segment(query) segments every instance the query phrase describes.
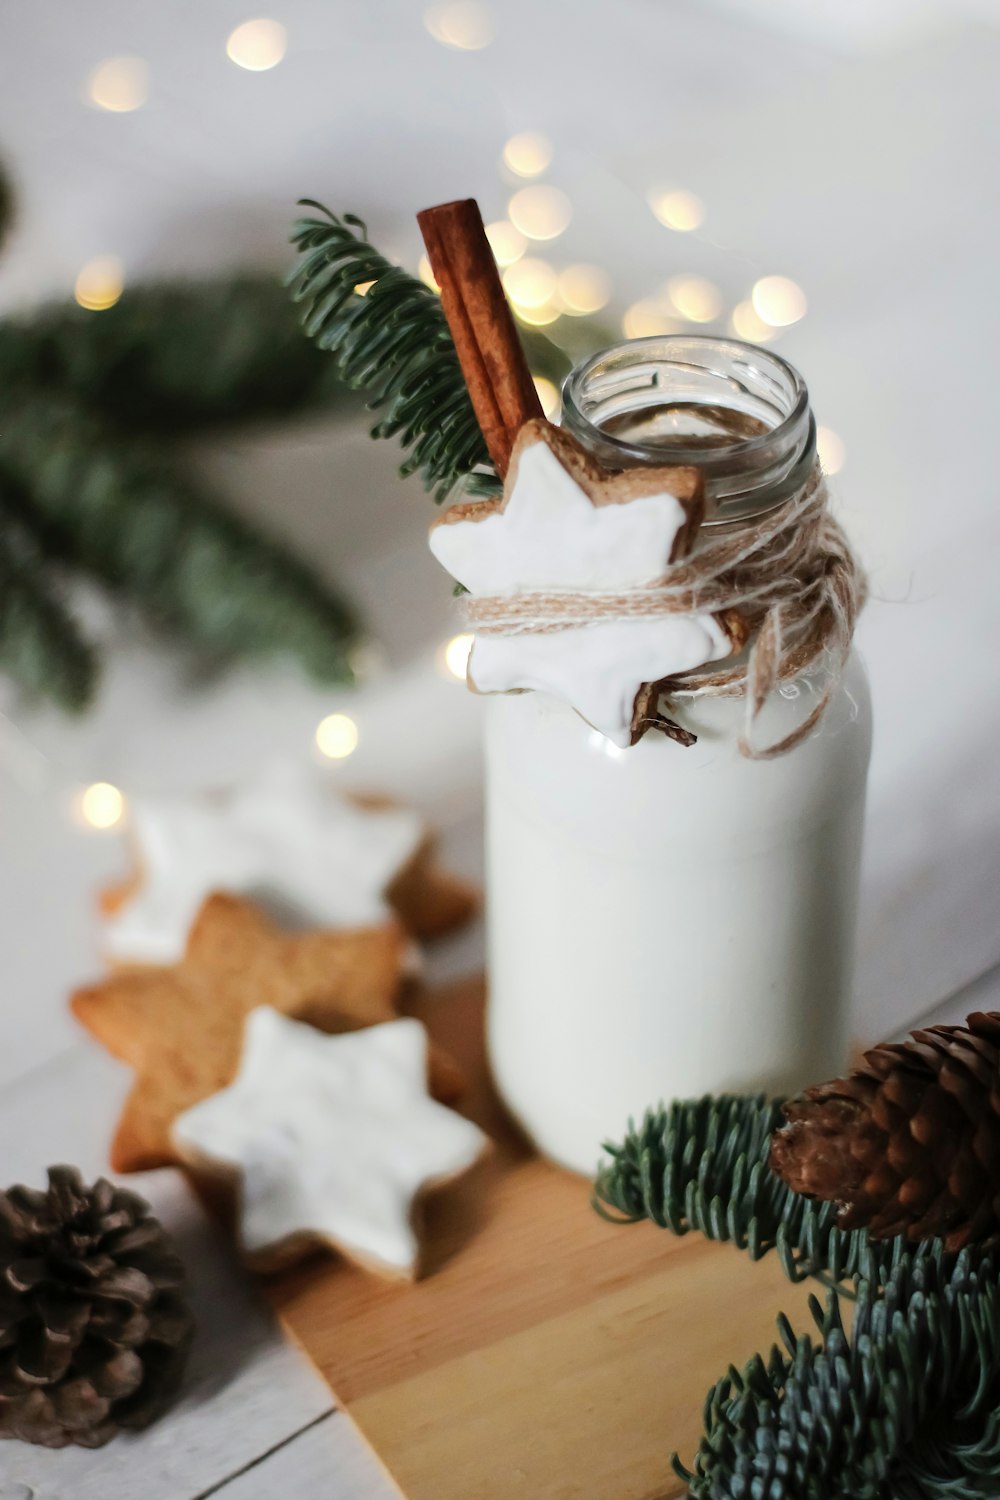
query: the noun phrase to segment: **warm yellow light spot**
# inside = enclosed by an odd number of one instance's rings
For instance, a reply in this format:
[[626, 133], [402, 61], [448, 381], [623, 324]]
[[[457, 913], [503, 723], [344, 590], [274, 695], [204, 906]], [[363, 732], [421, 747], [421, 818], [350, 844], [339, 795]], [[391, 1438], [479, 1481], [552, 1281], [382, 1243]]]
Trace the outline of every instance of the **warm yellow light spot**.
[[539, 240], [553, 240], [566, 229], [572, 217], [572, 206], [566, 194], [559, 189], [551, 186], [540, 184], [524, 188], [515, 193], [508, 204], [508, 215], [514, 226], [530, 239]]
[[677, 189], [668, 191], [652, 190], [646, 197], [656, 218], [666, 227], [679, 232], [687, 232], [697, 229], [703, 223], [705, 216], [705, 205], [695, 193], [685, 190]]
[[575, 315], [594, 314], [606, 305], [611, 295], [611, 282], [608, 273], [598, 266], [577, 263], [566, 268], [558, 276], [558, 299], [564, 310]]
[[356, 283], [354, 289], [356, 295], [365, 296], [375, 283], [374, 279]]
[[106, 59], [94, 69], [86, 80], [85, 99], [96, 107], [111, 112], [132, 112], [147, 102], [149, 87], [149, 68], [146, 60], [136, 57], [124, 56]]
[[704, 277], [693, 275], [671, 277], [666, 286], [666, 294], [670, 304], [680, 316], [689, 321], [703, 323], [710, 322], [718, 318], [722, 310], [722, 297], [717, 287]]
[[455, 636], [444, 645], [441, 652], [441, 659], [446, 670], [457, 679], [464, 681], [466, 677], [468, 664], [474, 638], [471, 633], [463, 633]]
[[315, 742], [322, 754], [332, 759], [343, 759], [351, 755], [357, 747], [359, 736], [357, 725], [351, 717], [346, 714], [337, 712], [329, 715], [322, 720], [315, 731]]
[[560, 316], [560, 308], [553, 303], [548, 302], [539, 306], [531, 307], [515, 307], [514, 311], [518, 319], [527, 326], [536, 327], [546, 327], [556, 322]]
[[805, 314], [808, 306], [804, 292], [792, 279], [781, 275], [770, 275], [758, 280], [752, 289], [751, 298], [754, 310], [763, 321], [774, 327], [784, 327], [799, 321]]
[[527, 248], [527, 240], [508, 220], [499, 220], [487, 225], [485, 231], [495, 259], [500, 267], [505, 267], [513, 264], [523, 256]]
[[510, 138], [503, 149], [503, 160], [508, 169], [516, 175], [524, 177], [534, 177], [540, 175], [551, 163], [553, 152], [551, 143], [544, 134], [533, 132], [522, 132]]
[[833, 475], [839, 472], [844, 466], [846, 455], [845, 446], [840, 436], [831, 428], [820, 426], [817, 430], [817, 450], [822, 468], [826, 474]]
[[519, 312], [528, 309], [541, 308], [550, 302], [556, 292], [557, 282], [556, 273], [547, 262], [539, 258], [524, 258], [506, 269], [503, 275], [503, 284], [507, 295]]
[[104, 310], [114, 305], [120, 299], [123, 289], [123, 268], [120, 260], [113, 256], [102, 256], [92, 260], [82, 267], [75, 281], [74, 296], [80, 306], [89, 310]]
[[757, 344], [767, 342], [775, 336], [775, 329], [759, 317], [751, 301], [746, 300], [739, 303], [733, 310], [730, 321], [732, 330], [738, 338]]
[[556, 385], [546, 377], [540, 376], [533, 376], [533, 382], [546, 418], [552, 418], [556, 413], [560, 405], [560, 394]]
[[85, 823], [96, 829], [105, 829], [113, 827], [121, 820], [124, 812], [125, 800], [120, 790], [112, 784], [104, 782], [97, 782], [87, 787], [83, 792], [80, 799], [80, 810]]
[[632, 305], [625, 313], [622, 326], [625, 337], [636, 338], [673, 333], [677, 332], [678, 326], [676, 320], [668, 316], [657, 302], [650, 299], [641, 299]]
[[425, 26], [433, 38], [444, 45], [457, 50], [480, 50], [490, 44], [494, 37], [494, 23], [489, 9], [478, 0], [445, 0], [445, 3], [435, 4], [428, 8], [424, 15]]
[[266, 71], [276, 66], [284, 58], [287, 47], [287, 35], [285, 27], [275, 19], [259, 18], [246, 21], [234, 29], [229, 36], [226, 45], [226, 52], [232, 62], [248, 71]]
[[428, 256], [422, 253], [418, 265], [418, 273], [421, 280], [431, 289], [436, 293], [440, 293], [440, 288], [434, 276]]

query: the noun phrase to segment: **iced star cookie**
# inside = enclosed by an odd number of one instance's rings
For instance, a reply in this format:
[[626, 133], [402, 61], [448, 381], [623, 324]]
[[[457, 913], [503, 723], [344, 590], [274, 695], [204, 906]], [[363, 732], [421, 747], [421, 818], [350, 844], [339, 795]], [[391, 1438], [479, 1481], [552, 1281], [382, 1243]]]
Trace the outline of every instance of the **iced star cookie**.
[[250, 1261], [263, 1268], [286, 1263], [323, 1243], [382, 1275], [411, 1278], [417, 1273], [420, 1246], [413, 1218], [422, 1194], [468, 1170], [483, 1151], [488, 1139], [472, 1122], [434, 1101], [427, 1092], [427, 1036], [421, 1023], [403, 1018], [347, 1035], [325, 1036], [265, 1006], [248, 1016], [240, 1069], [231, 1085], [180, 1115], [173, 1123], [174, 1146], [189, 1166], [236, 1181], [241, 1248]]
[[160, 1166], [176, 1160], [169, 1133], [174, 1116], [229, 1084], [238, 1066], [245, 1017], [262, 1003], [328, 1033], [375, 1024], [394, 1018], [408, 939], [396, 922], [354, 931], [283, 932], [247, 901], [217, 893], [205, 902], [191, 931], [184, 956], [175, 966], [122, 968], [98, 984], [76, 991], [70, 1003], [75, 1016], [108, 1050], [135, 1069], [136, 1077], [119, 1122], [109, 1156], [113, 1170], [127, 1172]]
[[322, 777], [274, 774], [255, 784], [215, 793], [130, 798], [130, 831], [137, 867], [137, 875], [103, 894], [104, 946], [109, 957], [125, 962], [166, 963], [179, 959], [195, 913], [211, 891], [224, 890], [251, 897], [276, 914], [302, 924], [348, 929], [384, 923], [397, 909], [416, 936], [432, 936], [464, 921], [476, 907], [475, 892], [434, 865], [429, 841], [419, 816], [392, 804], [367, 806], [339, 795]]
[[594, 463], [570, 435], [542, 420], [531, 420], [521, 429], [513, 449], [503, 495], [499, 500], [458, 504], [446, 511], [430, 532], [431, 551], [470, 593], [469, 614], [475, 637], [468, 668], [470, 684], [482, 692], [540, 689], [558, 696], [617, 745], [627, 746], [637, 738], [637, 710], [644, 688], [730, 654], [734, 644], [724, 622], [711, 613], [670, 613], [653, 597], [666, 571], [689, 551], [703, 515], [703, 490], [698, 470], [682, 467], [631, 470], [611, 476]]

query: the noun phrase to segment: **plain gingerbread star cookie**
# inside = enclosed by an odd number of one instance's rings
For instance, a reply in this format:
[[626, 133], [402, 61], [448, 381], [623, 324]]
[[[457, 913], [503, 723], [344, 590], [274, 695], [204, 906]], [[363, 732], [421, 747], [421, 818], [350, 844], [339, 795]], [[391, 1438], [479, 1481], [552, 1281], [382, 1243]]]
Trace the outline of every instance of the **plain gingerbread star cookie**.
[[130, 826], [141, 874], [118, 901], [109, 901], [104, 943], [108, 956], [125, 961], [168, 963], [180, 958], [194, 916], [209, 893], [221, 890], [254, 897], [278, 913], [317, 926], [348, 929], [379, 924], [391, 915], [386, 893], [417, 855], [426, 835], [417, 814], [395, 806], [365, 807], [336, 793], [320, 778], [275, 773], [257, 783], [217, 793], [136, 797], [130, 800]]
[[[652, 583], [687, 550], [701, 518], [701, 486], [696, 471], [682, 468], [640, 469], [610, 477], [597, 468], [573, 439], [548, 423], [532, 420], [523, 427], [514, 446], [502, 500], [455, 505], [432, 527], [430, 550], [472, 595], [499, 598], [547, 594], [621, 594]], [[524, 629], [510, 633], [476, 633], [469, 663], [469, 682], [482, 693], [540, 688], [564, 700], [614, 743], [627, 747], [633, 740], [633, 717], [641, 688], [728, 655], [733, 643], [720, 622], [709, 612], [600, 620], [552, 632]]]
[[488, 1140], [475, 1124], [434, 1101], [427, 1092], [427, 1040], [423, 1026], [414, 1019], [399, 1019], [351, 1034], [331, 1038], [262, 1006], [247, 1019], [241, 1068], [231, 1085], [174, 1120], [173, 1135], [177, 1150], [190, 1165], [236, 1175], [239, 1191], [240, 1240], [247, 1257], [261, 1264], [284, 1262], [322, 1242], [366, 1266], [392, 1276], [414, 1276], [420, 1248], [413, 1222], [414, 1205], [424, 1191], [466, 1172], [484, 1150]]
[[382, 1022], [394, 1017], [408, 939], [396, 923], [354, 931], [283, 932], [247, 901], [217, 893], [205, 903], [192, 928], [185, 955], [177, 965], [122, 968], [98, 984], [77, 991], [70, 1002], [75, 1016], [108, 1050], [135, 1069], [136, 1078], [121, 1115], [109, 1157], [114, 1170], [126, 1173], [176, 1162], [169, 1129], [175, 1115], [230, 1083], [237, 1069], [245, 1017], [262, 1003], [329, 1032]]

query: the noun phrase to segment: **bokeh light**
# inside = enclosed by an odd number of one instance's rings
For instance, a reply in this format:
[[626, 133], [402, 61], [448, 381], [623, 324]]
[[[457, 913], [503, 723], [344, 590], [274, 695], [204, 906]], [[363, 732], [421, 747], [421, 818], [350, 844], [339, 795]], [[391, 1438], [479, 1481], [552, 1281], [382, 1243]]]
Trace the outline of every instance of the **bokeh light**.
[[528, 257], [520, 260], [507, 268], [503, 274], [503, 284], [508, 297], [518, 310], [540, 308], [549, 303], [555, 295], [557, 284], [556, 273], [549, 263], [540, 258]]
[[527, 248], [526, 237], [507, 220], [499, 220], [486, 225], [485, 232], [498, 265], [504, 268], [518, 261], [524, 254]]
[[80, 306], [89, 310], [104, 310], [114, 305], [121, 297], [124, 285], [122, 261], [114, 256], [101, 256], [93, 259], [85, 264], [78, 273], [74, 287], [74, 298]]
[[587, 264], [575, 264], [567, 267], [559, 274], [557, 286], [559, 302], [565, 311], [575, 315], [583, 315], [595, 313], [608, 304], [611, 294], [611, 282], [609, 274], [600, 267]]
[[97, 782], [86, 787], [80, 798], [80, 811], [84, 820], [90, 827], [101, 830], [113, 827], [121, 821], [125, 807], [125, 799], [120, 790], [112, 784], [105, 782]]
[[664, 290], [670, 304], [682, 318], [692, 322], [705, 323], [713, 321], [719, 317], [722, 311], [723, 303], [719, 289], [710, 281], [700, 275], [679, 275], [669, 279]]
[[540, 175], [551, 163], [553, 152], [551, 142], [543, 134], [535, 132], [522, 132], [511, 137], [504, 146], [503, 159], [505, 166], [515, 175], [523, 177], [534, 177]]
[[829, 475], [835, 475], [843, 468], [846, 458], [845, 446], [839, 434], [829, 427], [819, 426], [817, 430], [817, 452], [823, 471]]
[[545, 376], [533, 376], [533, 382], [546, 418], [553, 418], [559, 409], [561, 400], [558, 387]]
[[705, 217], [705, 205], [695, 193], [682, 189], [674, 189], [669, 191], [653, 190], [647, 195], [647, 200], [656, 218], [666, 227], [679, 232], [690, 232], [701, 226]]
[[431, 36], [440, 43], [452, 49], [467, 51], [481, 50], [491, 43], [495, 34], [493, 20], [489, 9], [478, 0], [445, 0], [445, 3], [432, 5], [424, 14], [424, 23]]
[[337, 712], [325, 717], [316, 728], [315, 741], [318, 748], [323, 755], [332, 759], [344, 759], [351, 755], [358, 745], [359, 733], [356, 723], [348, 714]]
[[441, 651], [441, 659], [447, 672], [455, 678], [462, 681], [466, 679], [469, 658], [474, 640], [472, 633], [460, 633], [446, 642]]
[[785, 327], [798, 321], [806, 314], [807, 302], [803, 290], [791, 279], [782, 275], [769, 275], [758, 280], [752, 289], [751, 298], [754, 310], [763, 321], [774, 327]]
[[731, 315], [730, 321], [732, 330], [737, 337], [752, 343], [761, 344], [774, 338], [776, 329], [759, 317], [751, 301], [745, 300], [736, 305]]
[[147, 102], [149, 88], [149, 67], [145, 59], [129, 56], [107, 58], [93, 70], [87, 79], [85, 97], [95, 107], [112, 112], [130, 112], [138, 109]]
[[538, 184], [521, 189], [513, 195], [508, 206], [508, 215], [514, 226], [530, 239], [546, 241], [553, 239], [565, 231], [572, 217], [572, 206], [566, 194], [559, 189], [548, 185]]
[[278, 20], [259, 18], [246, 21], [234, 29], [227, 39], [226, 52], [231, 61], [243, 69], [251, 71], [267, 71], [281, 62], [287, 49], [287, 35], [285, 27]]
[[418, 273], [421, 280], [436, 293], [440, 293], [440, 288], [434, 276], [427, 253], [421, 255], [418, 265]]

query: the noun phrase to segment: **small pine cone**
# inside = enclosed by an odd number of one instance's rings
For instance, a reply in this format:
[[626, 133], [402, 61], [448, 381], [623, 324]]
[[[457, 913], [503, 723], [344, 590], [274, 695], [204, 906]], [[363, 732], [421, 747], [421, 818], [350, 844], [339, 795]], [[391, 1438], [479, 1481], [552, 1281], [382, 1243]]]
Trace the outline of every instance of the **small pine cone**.
[[181, 1291], [184, 1269], [165, 1232], [141, 1198], [102, 1179], [87, 1189], [75, 1168], [50, 1167], [47, 1192], [16, 1186], [0, 1194], [0, 1436], [55, 1447], [104, 1445], [119, 1429], [144, 1427], [159, 1413], [180, 1383], [194, 1325]]
[[873, 1240], [905, 1235], [911, 1241], [940, 1236], [949, 1250], [1000, 1239], [1000, 1014], [972, 1014], [964, 1026], [938, 1026], [915, 1032], [911, 1040], [900, 1045], [882, 1044], [866, 1054], [864, 1064], [847, 1077], [811, 1088], [785, 1106], [786, 1124], [773, 1134], [770, 1166], [792, 1189], [810, 1197], [841, 1204], [840, 1228], [866, 1227]]

